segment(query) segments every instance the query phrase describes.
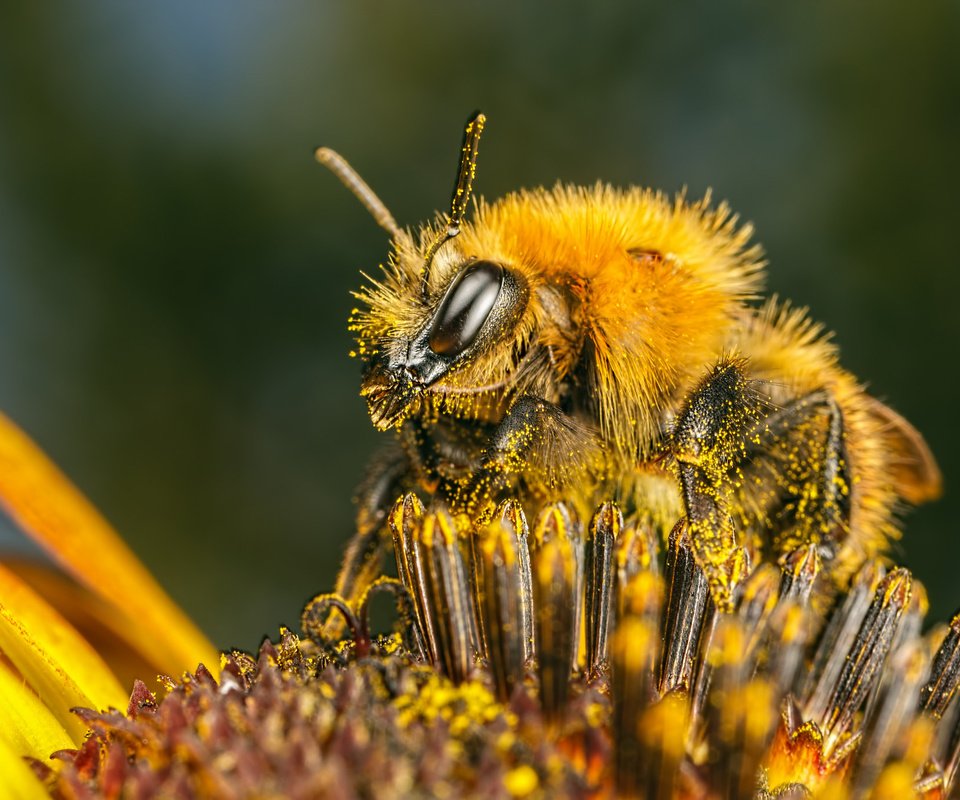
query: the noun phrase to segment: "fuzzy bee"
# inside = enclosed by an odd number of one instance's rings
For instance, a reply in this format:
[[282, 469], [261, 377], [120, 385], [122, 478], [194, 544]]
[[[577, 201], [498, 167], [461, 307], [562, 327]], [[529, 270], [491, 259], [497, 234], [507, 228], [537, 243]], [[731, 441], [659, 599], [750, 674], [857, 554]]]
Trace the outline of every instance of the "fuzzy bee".
[[774, 299], [759, 303], [766, 263], [747, 226], [726, 207], [638, 188], [563, 185], [513, 193], [493, 203], [480, 199], [467, 220], [483, 115], [468, 122], [451, 210], [413, 232], [399, 227], [380, 200], [339, 155], [322, 147], [316, 157], [340, 176], [392, 238], [392, 251], [381, 274], [360, 290], [350, 324], [364, 368], [361, 390], [376, 428], [396, 431], [395, 440], [376, 460], [361, 491], [359, 527], [340, 574], [338, 591], [353, 597], [378, 573], [387, 509], [401, 492], [413, 491], [447, 505], [469, 522], [503, 496], [518, 497], [531, 510], [560, 496], [585, 511], [614, 497], [627, 515], [665, 535], [682, 518], [688, 526], [693, 548], [719, 607], [730, 607], [735, 584], [751, 562], [812, 544], [840, 582], [898, 535], [896, 513], [902, 502], [919, 503], [938, 496], [939, 470], [923, 439], [907, 421], [873, 397], [838, 363], [836, 346], [806, 312]]

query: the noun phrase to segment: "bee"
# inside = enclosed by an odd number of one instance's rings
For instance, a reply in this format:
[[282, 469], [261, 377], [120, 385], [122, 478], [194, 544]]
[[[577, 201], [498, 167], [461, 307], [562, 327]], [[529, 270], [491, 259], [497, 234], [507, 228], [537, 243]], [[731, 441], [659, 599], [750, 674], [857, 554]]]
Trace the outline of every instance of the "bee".
[[491, 203], [479, 198], [467, 219], [485, 116], [478, 114], [467, 123], [451, 209], [414, 231], [402, 228], [360, 176], [336, 152], [320, 147], [316, 158], [335, 172], [391, 236], [391, 251], [381, 273], [359, 290], [350, 323], [363, 369], [361, 391], [376, 429], [395, 432], [394, 441], [376, 460], [361, 490], [358, 530], [339, 576], [338, 592], [353, 597], [375, 576], [385, 540], [385, 512], [401, 492], [415, 491], [454, 510], [467, 528], [501, 497], [517, 497], [531, 510], [560, 498], [585, 511], [613, 497], [627, 514], [665, 535], [682, 519], [718, 607], [730, 608], [736, 583], [750, 562], [811, 546], [841, 583], [868, 557], [881, 556], [898, 533], [899, 507], [937, 497], [942, 482], [935, 460], [920, 434], [903, 418], [871, 395], [840, 364], [831, 336], [802, 309], [761, 294], [766, 263], [749, 224], [742, 224], [726, 205], [633, 187], [563, 185], [515, 192]]

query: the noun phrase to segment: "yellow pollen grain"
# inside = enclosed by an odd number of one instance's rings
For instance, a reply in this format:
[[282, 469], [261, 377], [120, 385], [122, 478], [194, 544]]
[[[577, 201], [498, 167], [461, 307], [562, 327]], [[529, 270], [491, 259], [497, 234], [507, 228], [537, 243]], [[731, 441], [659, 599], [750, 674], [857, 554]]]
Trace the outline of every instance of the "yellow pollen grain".
[[438, 719], [446, 721], [450, 727], [451, 736], [457, 738], [466, 735], [474, 725], [487, 723], [506, 715], [505, 710], [485, 686], [475, 681], [469, 681], [455, 687], [449, 680], [434, 675], [421, 687], [416, 695], [401, 695], [393, 703], [399, 713], [398, 722], [405, 727], [415, 721], [430, 723]]
[[391, 655], [399, 651], [402, 643], [399, 634], [391, 634], [383, 639], [380, 646], [382, 651], [387, 655]]
[[602, 726], [606, 718], [606, 710], [598, 703], [592, 703], [587, 706], [585, 715], [587, 724], [591, 728], [598, 728]]
[[509, 771], [504, 778], [504, 786], [507, 791], [512, 797], [521, 798], [526, 797], [533, 793], [539, 786], [539, 778], [535, 770], [528, 765], [521, 765]]

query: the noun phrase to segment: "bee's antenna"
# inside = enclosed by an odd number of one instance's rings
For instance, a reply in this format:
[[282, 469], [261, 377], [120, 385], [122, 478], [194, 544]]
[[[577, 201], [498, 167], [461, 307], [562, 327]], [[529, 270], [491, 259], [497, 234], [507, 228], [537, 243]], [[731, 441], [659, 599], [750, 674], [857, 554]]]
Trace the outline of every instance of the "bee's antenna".
[[459, 234], [461, 224], [466, 212], [476, 172], [477, 157], [480, 138], [487, 119], [483, 113], [477, 112], [468, 122], [465, 129], [457, 180], [451, 201], [451, 207], [447, 219], [447, 228], [438, 235], [426, 253], [421, 284], [421, 294], [426, 297], [431, 264], [436, 253], [445, 242]]
[[326, 147], [318, 147], [314, 154], [317, 161], [329, 169], [341, 182], [344, 186], [350, 190], [372, 216], [379, 226], [398, 239], [406, 238], [407, 234], [401, 229], [394, 218], [385, 205], [371, 188], [345, 159], [335, 151]]

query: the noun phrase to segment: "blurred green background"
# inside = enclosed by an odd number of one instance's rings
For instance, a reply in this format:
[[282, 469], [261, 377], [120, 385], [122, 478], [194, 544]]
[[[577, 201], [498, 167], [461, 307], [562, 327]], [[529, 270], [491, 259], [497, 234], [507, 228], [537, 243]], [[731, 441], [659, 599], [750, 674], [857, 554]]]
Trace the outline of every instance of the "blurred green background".
[[351, 492], [378, 440], [365, 416], [345, 323], [360, 268], [374, 269], [385, 252], [385, 236], [339, 184], [311, 160], [312, 146], [325, 143], [343, 152], [383, 197], [402, 224], [414, 223], [448, 202], [463, 121], [477, 107], [490, 119], [481, 154], [478, 191], [490, 197], [524, 185], [604, 179], [701, 193], [709, 186], [755, 224], [771, 260], [769, 288], [804, 304], [837, 333], [847, 365], [926, 434], [946, 474], [946, 497], [910, 515], [898, 554], [926, 581], [938, 616], [960, 605], [960, 456], [955, 362], [960, 330], [957, 230], [960, 207], [960, 14], [956, 3], [786, 4], [561, 4], [333, 3], [168, 0], [159, 4], [74, 0], [56, 4], [6, 3], [0, 32], [0, 407], [26, 428], [107, 515], [172, 593], [221, 645], [252, 647], [281, 623], [295, 624], [304, 599], [330, 586], [352, 522]]

